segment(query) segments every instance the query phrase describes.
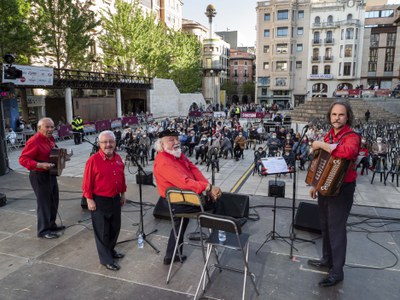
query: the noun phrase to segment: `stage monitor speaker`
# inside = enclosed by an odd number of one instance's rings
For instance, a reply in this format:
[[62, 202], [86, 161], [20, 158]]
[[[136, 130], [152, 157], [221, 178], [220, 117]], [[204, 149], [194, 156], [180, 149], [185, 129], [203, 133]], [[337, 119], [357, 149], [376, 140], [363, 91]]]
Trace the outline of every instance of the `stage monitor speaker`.
[[219, 200], [219, 204], [222, 205], [222, 210], [224, 211], [225, 215], [230, 216], [236, 218], [248, 218], [249, 214], [249, 197], [248, 195], [233, 193], [223, 192], [220, 199]]
[[166, 219], [170, 220], [170, 215], [167, 201], [160, 197], [155, 207], [154, 206], [153, 215], [154, 217], [160, 219]]
[[284, 198], [285, 196], [285, 181], [271, 180], [269, 182], [269, 187], [268, 196], [271, 197], [275, 197]]
[[317, 233], [321, 233], [321, 228], [320, 224], [319, 215], [318, 205], [310, 203], [300, 202], [298, 207], [293, 226], [297, 229]]
[[154, 185], [153, 182], [153, 172], [148, 172], [146, 173], [148, 174], [139, 176], [139, 174], [136, 175], [136, 182], [137, 184], [141, 183], [143, 185]]
[[5, 194], [1, 193], [0, 194], [0, 207], [5, 206], [7, 202], [7, 199]]

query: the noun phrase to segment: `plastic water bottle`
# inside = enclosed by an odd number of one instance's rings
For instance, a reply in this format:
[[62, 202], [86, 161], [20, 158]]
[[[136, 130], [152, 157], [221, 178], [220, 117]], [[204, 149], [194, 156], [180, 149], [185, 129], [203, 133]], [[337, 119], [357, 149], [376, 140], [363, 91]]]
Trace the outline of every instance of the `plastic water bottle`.
[[226, 232], [222, 230], [219, 230], [218, 233], [219, 242], [225, 242], [226, 240]]
[[142, 249], [144, 245], [143, 241], [143, 237], [142, 234], [139, 234], [138, 239], [138, 248], [141, 249]]

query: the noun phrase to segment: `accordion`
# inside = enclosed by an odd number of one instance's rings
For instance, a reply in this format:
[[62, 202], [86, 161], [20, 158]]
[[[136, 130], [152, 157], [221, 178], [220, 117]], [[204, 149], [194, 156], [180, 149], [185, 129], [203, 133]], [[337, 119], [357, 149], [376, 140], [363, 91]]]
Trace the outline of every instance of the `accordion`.
[[337, 195], [343, 182], [343, 180], [348, 170], [352, 166], [352, 161], [342, 158], [333, 157], [327, 152], [321, 149], [314, 151], [314, 155], [307, 174], [305, 182], [310, 185], [314, 187], [320, 195], [325, 196], [333, 196]]
[[49, 170], [50, 174], [53, 175], [60, 176], [65, 166], [66, 161], [69, 161], [73, 153], [68, 154], [66, 149], [60, 148], [54, 148], [51, 150], [50, 157], [50, 162], [54, 164], [55, 166]]

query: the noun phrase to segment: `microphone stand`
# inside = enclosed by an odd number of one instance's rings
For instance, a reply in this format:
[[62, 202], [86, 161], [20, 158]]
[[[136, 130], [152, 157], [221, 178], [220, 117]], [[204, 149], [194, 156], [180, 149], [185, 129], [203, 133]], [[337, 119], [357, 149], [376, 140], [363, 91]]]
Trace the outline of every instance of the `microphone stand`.
[[146, 176], [147, 174], [139, 163], [134, 155], [131, 158], [136, 164], [138, 168], [139, 188], [139, 194], [140, 210], [140, 214], [139, 233], [137, 233], [142, 235], [144, 241], [146, 242], [158, 253], [160, 252], [151, 242], [147, 240], [147, 236], [157, 232], [157, 229], [155, 229], [149, 233], [147, 235], [144, 231], [144, 222], [143, 209], [142, 188], [142, 181], [143, 175]]

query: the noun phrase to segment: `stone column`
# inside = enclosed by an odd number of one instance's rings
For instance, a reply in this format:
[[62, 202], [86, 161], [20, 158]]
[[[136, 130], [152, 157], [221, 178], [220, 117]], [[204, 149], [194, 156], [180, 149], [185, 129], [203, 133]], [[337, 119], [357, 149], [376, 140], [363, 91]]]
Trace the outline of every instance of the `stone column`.
[[70, 87], [67, 87], [65, 90], [65, 101], [66, 119], [66, 123], [67, 121], [70, 125], [72, 122], [73, 118], [73, 114], [72, 95], [72, 91]]
[[116, 91], [117, 109], [117, 117], [120, 118], [122, 117], [122, 108], [121, 93], [121, 89], [118, 88]]

